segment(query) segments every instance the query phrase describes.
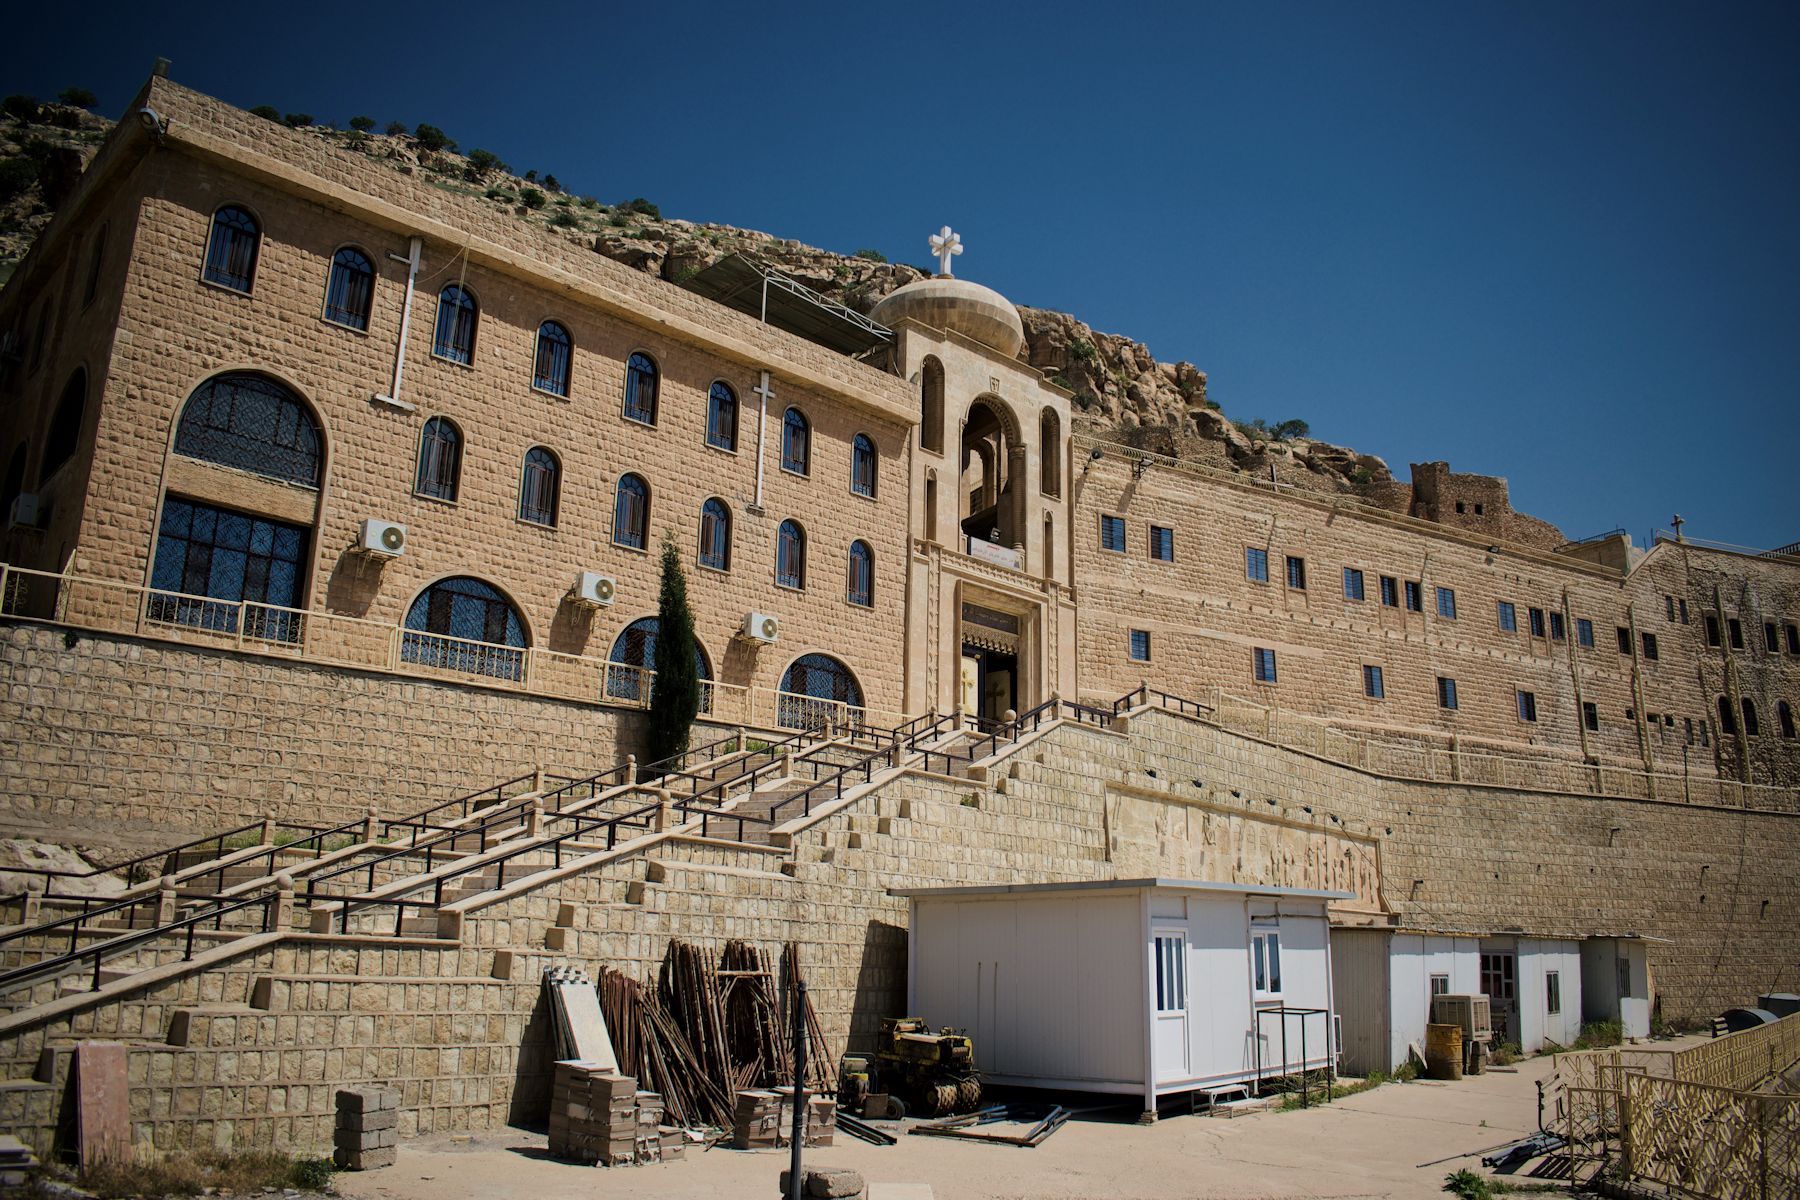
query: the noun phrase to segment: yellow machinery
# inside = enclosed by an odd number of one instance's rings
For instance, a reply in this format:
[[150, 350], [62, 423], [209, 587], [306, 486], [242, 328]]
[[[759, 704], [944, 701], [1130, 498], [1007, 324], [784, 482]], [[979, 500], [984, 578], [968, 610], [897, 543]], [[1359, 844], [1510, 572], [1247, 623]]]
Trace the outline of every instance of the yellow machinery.
[[874, 1055], [845, 1056], [840, 1073], [840, 1104], [854, 1112], [861, 1112], [871, 1092], [901, 1097], [916, 1114], [935, 1116], [973, 1111], [980, 1106], [981, 1086], [970, 1038], [946, 1027], [934, 1034], [922, 1018], [884, 1018], [879, 1041]]

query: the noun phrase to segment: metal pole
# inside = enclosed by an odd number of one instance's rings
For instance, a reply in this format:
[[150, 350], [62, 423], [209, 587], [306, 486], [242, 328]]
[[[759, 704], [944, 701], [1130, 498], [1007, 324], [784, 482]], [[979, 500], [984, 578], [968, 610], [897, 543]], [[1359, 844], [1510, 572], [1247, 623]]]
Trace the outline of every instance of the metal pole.
[[804, 982], [796, 980], [794, 1018], [794, 1054], [793, 1113], [788, 1200], [802, 1200], [803, 1189], [802, 1168], [802, 1155], [806, 1115], [805, 1079], [807, 1039], [807, 1027], [805, 1018], [806, 1000], [806, 988]]

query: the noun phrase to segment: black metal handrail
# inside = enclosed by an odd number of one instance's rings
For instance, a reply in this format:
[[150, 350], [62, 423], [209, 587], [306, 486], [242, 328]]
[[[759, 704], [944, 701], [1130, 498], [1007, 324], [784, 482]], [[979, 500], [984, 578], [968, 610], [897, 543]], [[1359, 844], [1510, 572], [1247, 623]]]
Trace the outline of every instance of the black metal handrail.
[[[455, 820], [467, 819], [479, 807], [491, 807], [493, 803], [503, 803], [507, 798], [505, 789], [527, 781], [536, 781], [537, 772], [533, 770], [478, 791], [444, 801], [404, 817], [381, 821], [385, 834], [396, 828], [413, 827], [420, 829], [443, 829], [449, 826], [432, 824], [428, 819], [452, 807], [461, 808]], [[489, 805], [479, 805], [474, 802], [491, 795], [495, 798]]]
[[[1184, 715], [1188, 715], [1203, 719], [1214, 712], [1213, 706], [1180, 697], [1157, 689], [1147, 688], [1141, 690], [1148, 700], [1153, 700], [1164, 708], [1171, 708]], [[1140, 693], [1130, 693], [1125, 699]]]
[[224, 879], [228, 870], [267, 858], [268, 866], [264, 876], [275, 875], [277, 856], [293, 849], [303, 853], [306, 846], [314, 846], [314, 857], [322, 857], [325, 852], [324, 845], [329, 838], [352, 833], [363, 828], [366, 821], [359, 819], [333, 827], [312, 827], [281, 822], [284, 827], [308, 830], [304, 836], [263, 848], [248, 848], [256, 851], [190, 877], [194, 880], [215, 878], [214, 892], [222, 892], [225, 886]]
[[[84, 879], [124, 871], [156, 859], [161, 859], [212, 843], [219, 843], [214, 857], [225, 853], [223, 842], [254, 830], [260, 832], [265, 822], [258, 820], [223, 832], [206, 835], [178, 845], [149, 852], [119, 863], [93, 867], [84, 871], [28, 866], [7, 866], [8, 872], [51, 878]], [[71, 899], [74, 897], [51, 897], [58, 899]]]
[[[564, 845], [583, 839], [597, 829], [606, 830], [606, 851], [616, 848], [619, 829], [642, 823], [646, 829], [653, 827], [655, 814], [661, 809], [661, 801], [653, 801], [620, 813], [603, 816], [584, 814], [562, 814], [559, 819], [570, 822], [573, 828], [555, 836], [523, 843], [498, 855], [467, 863], [433, 877], [433, 906], [441, 906], [446, 882], [494, 868], [497, 877], [490, 891], [505, 887], [506, 862], [525, 854], [549, 850], [552, 856], [551, 870], [561, 868]], [[415, 886], [425, 886], [421, 879]]]

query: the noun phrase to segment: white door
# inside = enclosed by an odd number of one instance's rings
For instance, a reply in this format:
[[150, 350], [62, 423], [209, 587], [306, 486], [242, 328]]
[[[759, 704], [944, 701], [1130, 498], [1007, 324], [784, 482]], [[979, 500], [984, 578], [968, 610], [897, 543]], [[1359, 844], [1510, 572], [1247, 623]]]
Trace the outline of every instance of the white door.
[[1184, 931], [1158, 930], [1154, 934], [1153, 993], [1153, 1079], [1159, 1083], [1188, 1078], [1192, 1074], [1188, 1068], [1187, 957]]

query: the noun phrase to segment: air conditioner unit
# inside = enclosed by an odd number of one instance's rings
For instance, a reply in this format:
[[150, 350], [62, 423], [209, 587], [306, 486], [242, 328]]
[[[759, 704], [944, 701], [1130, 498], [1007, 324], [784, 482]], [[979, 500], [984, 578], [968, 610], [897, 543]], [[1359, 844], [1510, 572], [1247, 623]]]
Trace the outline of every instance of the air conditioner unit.
[[31, 528], [37, 527], [40, 515], [40, 505], [38, 495], [30, 493], [21, 493], [12, 500], [7, 519], [8, 528], [26, 527]]
[[362, 524], [357, 550], [367, 555], [384, 558], [397, 557], [404, 553], [407, 538], [405, 526], [396, 523], [375, 519], [365, 519]]
[[582, 571], [578, 577], [570, 597], [578, 604], [593, 607], [603, 607], [612, 605], [616, 592], [616, 582], [614, 578], [593, 571]]
[[746, 640], [773, 645], [778, 639], [779, 621], [774, 615], [752, 612], [747, 615], [741, 630], [741, 636]]

